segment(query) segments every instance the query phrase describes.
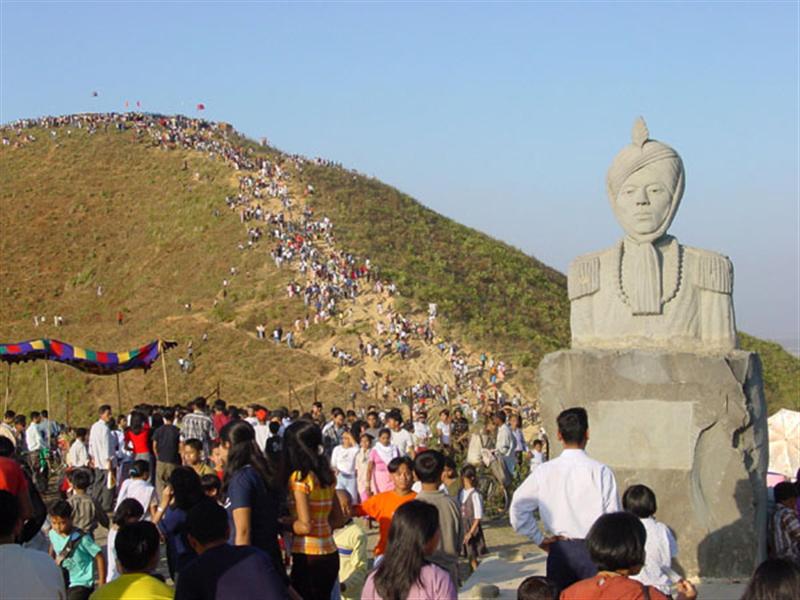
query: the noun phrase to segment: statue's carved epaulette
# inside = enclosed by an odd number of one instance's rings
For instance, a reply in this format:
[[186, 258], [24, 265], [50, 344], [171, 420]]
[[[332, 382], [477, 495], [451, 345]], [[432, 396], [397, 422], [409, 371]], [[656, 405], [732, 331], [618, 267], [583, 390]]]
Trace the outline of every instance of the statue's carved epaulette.
[[720, 293], [731, 294], [733, 287], [733, 269], [731, 261], [728, 257], [712, 252], [700, 250], [694, 250], [698, 253], [697, 285], [701, 288]]
[[596, 256], [580, 257], [576, 258], [570, 265], [568, 276], [568, 295], [570, 300], [574, 300], [589, 295], [593, 294], [599, 290], [600, 286], [600, 257]]

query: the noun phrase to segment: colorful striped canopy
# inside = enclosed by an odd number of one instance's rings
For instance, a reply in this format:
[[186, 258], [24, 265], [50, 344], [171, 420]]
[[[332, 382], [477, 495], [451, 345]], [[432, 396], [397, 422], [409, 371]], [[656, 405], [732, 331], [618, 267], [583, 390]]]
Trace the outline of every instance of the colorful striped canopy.
[[11, 363], [25, 362], [32, 360], [45, 359], [64, 363], [83, 371], [99, 375], [110, 375], [133, 369], [142, 369], [146, 371], [158, 358], [161, 352], [176, 346], [178, 342], [157, 340], [139, 348], [122, 353], [104, 352], [74, 346], [58, 340], [41, 338], [12, 344], [0, 344], [0, 361]]

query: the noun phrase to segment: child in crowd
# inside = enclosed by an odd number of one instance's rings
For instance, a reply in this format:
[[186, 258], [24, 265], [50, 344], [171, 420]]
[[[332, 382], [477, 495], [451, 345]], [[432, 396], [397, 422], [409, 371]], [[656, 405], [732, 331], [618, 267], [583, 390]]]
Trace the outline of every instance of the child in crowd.
[[202, 460], [203, 445], [200, 439], [189, 439], [184, 441], [183, 459], [185, 465], [190, 467], [201, 477], [207, 474], [215, 474], [215, 470], [204, 462]]
[[393, 481], [393, 489], [370, 497], [363, 501], [360, 506], [355, 507], [356, 514], [369, 517], [379, 522], [379, 539], [374, 550], [376, 566], [381, 560], [388, 541], [388, 535], [392, 519], [398, 507], [415, 499], [417, 495], [411, 489], [413, 478], [413, 462], [408, 456], [394, 458], [389, 462], [388, 469]]
[[[602, 515], [595, 521], [588, 534], [586, 542], [589, 553], [598, 570], [597, 575], [580, 581], [566, 588], [561, 595], [561, 600], [609, 600], [623, 598], [634, 600], [668, 600], [666, 596], [656, 589], [631, 579], [631, 576], [638, 574], [645, 563], [646, 530], [639, 519], [633, 514], [626, 512], [615, 512]], [[693, 600], [697, 595], [694, 586], [683, 579], [676, 585], [677, 593], [674, 600]]]
[[[101, 549], [90, 536], [72, 525], [72, 508], [68, 502], [59, 499], [49, 510], [51, 527], [49, 534], [50, 546], [49, 553], [65, 574], [68, 600], [87, 600], [96, 585], [101, 586], [105, 580], [106, 570], [105, 560]], [[94, 577], [95, 569], [97, 574], [96, 581]]]
[[234, 546], [228, 543], [230, 531], [228, 516], [226, 510], [215, 502], [204, 498], [189, 510], [186, 522], [186, 533], [188, 542], [198, 557], [187, 564], [180, 574], [175, 591], [175, 600], [283, 600], [287, 598], [287, 591], [282, 576], [278, 574], [269, 556], [260, 549], [250, 545]]
[[642, 485], [635, 485], [630, 487], [624, 492], [622, 501], [624, 510], [633, 514], [640, 519], [646, 530], [645, 563], [639, 574], [631, 577], [644, 584], [651, 586], [657, 589], [667, 596], [671, 593], [671, 580], [670, 576], [672, 560], [677, 556], [678, 550], [677, 543], [670, 529], [665, 525], [655, 520], [654, 515], [657, 509], [655, 493], [649, 487]]
[[107, 528], [109, 527], [109, 519], [97, 500], [89, 495], [87, 491], [92, 481], [92, 476], [89, 470], [85, 468], [77, 468], [69, 474], [73, 492], [67, 501], [72, 509], [72, 518], [73, 526], [94, 537], [94, 532], [99, 524]]
[[344, 526], [334, 532], [334, 541], [337, 547], [339, 555], [339, 583], [340, 599], [345, 600], [358, 600], [361, 596], [361, 592], [368, 572], [367, 553], [367, 534], [352, 519], [352, 498], [346, 490], [337, 489], [337, 498], [346, 522]]
[[457, 467], [454, 459], [448, 456], [449, 457], [445, 457], [445, 465], [442, 477], [442, 483], [444, 486], [448, 495], [452, 498], [458, 498], [460, 492], [462, 487], [461, 479], [458, 475]]
[[530, 464], [531, 470], [540, 465], [544, 462], [543, 447], [543, 442], [539, 439], [535, 439], [532, 444]]
[[414, 435], [416, 443], [416, 452], [421, 452], [427, 449], [429, 445], [429, 441], [432, 435], [431, 430], [427, 422], [427, 414], [423, 411], [418, 411], [417, 418], [414, 424]]
[[417, 455], [414, 461], [414, 472], [422, 487], [422, 491], [417, 494], [417, 499], [435, 506], [439, 512], [440, 541], [437, 549], [430, 557], [431, 562], [447, 570], [450, 574], [455, 585], [459, 586], [458, 557], [463, 544], [463, 535], [461, 512], [455, 501], [440, 489], [442, 475], [444, 467], [444, 456], [441, 452], [430, 450]]
[[462, 526], [464, 534], [462, 554], [468, 557], [472, 570], [477, 569], [479, 557], [484, 555], [488, 552], [485, 541], [481, 523], [483, 516], [483, 502], [480, 493], [476, 487], [477, 474], [474, 466], [468, 465], [462, 469], [463, 488], [457, 497], [461, 512]]
[[365, 501], [368, 497], [367, 491], [367, 486], [369, 471], [369, 455], [371, 450], [373, 438], [370, 434], [365, 432], [360, 435], [359, 442], [359, 450], [356, 456], [356, 468], [358, 492], [358, 498], [354, 498], [354, 502], [358, 503]]
[[144, 509], [140, 503], [135, 498], [128, 498], [121, 502], [116, 509], [112, 518], [112, 524], [108, 531], [107, 544], [107, 559], [108, 571], [106, 579], [107, 583], [115, 580], [119, 575], [115, 545], [116, 535], [121, 527], [140, 521], [144, 515]]
[[124, 481], [120, 489], [116, 504], [115, 509], [119, 506], [121, 502], [128, 498], [134, 498], [143, 506], [146, 512], [145, 520], [151, 520], [155, 519], [158, 502], [155, 492], [155, 487], [149, 482], [150, 476], [150, 466], [148, 460], [135, 460], [132, 465], [129, 471], [129, 478]]
[[388, 469], [388, 465], [392, 460], [400, 455], [400, 451], [395, 445], [391, 443], [392, 436], [391, 431], [387, 428], [382, 428], [379, 433], [377, 442], [370, 452], [369, 458], [367, 484], [366, 490], [368, 495], [377, 494], [392, 490], [393, 483], [391, 474]]
[[218, 502], [220, 497], [221, 485], [221, 479], [215, 474], [209, 474], [201, 476], [201, 485], [206, 496]]
[[559, 590], [555, 583], [543, 576], [530, 576], [521, 583], [517, 590], [517, 600], [559, 600]]
[[174, 597], [172, 589], [160, 580], [149, 574], [158, 566], [160, 539], [158, 530], [151, 522], [139, 521], [122, 526], [116, 538], [114, 546], [121, 571], [121, 575], [117, 579], [91, 594], [90, 600], [139, 600], [145, 598], [149, 600], [170, 600]]
[[88, 432], [86, 428], [78, 428], [76, 431], [76, 436], [67, 453], [66, 460], [67, 467], [74, 469], [88, 466], [89, 460], [87, 440]]
[[415, 500], [400, 506], [395, 513], [391, 524], [385, 558], [376, 569], [368, 577], [361, 596], [362, 600], [414, 599], [456, 600], [457, 590], [449, 573], [434, 564], [429, 558], [439, 545], [440, 537], [438, 512], [435, 506]]
[[273, 464], [279, 464], [282, 447], [282, 438], [280, 434], [281, 428], [281, 421], [274, 419], [269, 422], [269, 430], [270, 434], [266, 441], [265, 454], [268, 460]]
[[224, 450], [221, 445], [222, 443], [220, 439], [213, 441], [211, 455], [211, 461], [214, 470], [219, 480], [222, 481], [224, 477], [224, 472], [226, 460], [226, 455]]

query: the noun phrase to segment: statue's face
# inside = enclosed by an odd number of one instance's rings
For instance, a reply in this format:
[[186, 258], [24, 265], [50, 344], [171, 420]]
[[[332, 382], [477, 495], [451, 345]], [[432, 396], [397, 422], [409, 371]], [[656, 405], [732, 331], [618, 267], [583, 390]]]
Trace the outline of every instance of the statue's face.
[[656, 232], [668, 218], [673, 197], [673, 177], [669, 166], [663, 163], [656, 162], [637, 171], [626, 179], [617, 196], [614, 207], [616, 217], [627, 234], [635, 239]]

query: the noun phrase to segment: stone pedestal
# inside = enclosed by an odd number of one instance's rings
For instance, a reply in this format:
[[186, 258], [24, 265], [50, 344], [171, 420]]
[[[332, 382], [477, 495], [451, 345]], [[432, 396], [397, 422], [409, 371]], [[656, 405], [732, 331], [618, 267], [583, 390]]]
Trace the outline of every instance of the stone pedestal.
[[588, 454], [613, 468], [621, 495], [630, 484], [642, 483], [655, 490], [658, 504], [657, 518], [674, 530], [679, 546], [678, 562], [687, 576], [720, 577], [749, 577], [757, 563], [766, 557], [766, 472], [768, 461], [767, 425], [760, 360], [756, 354], [736, 350], [724, 356], [637, 350], [604, 350], [582, 349], [556, 352], [545, 356], [539, 367], [540, 405], [545, 427], [551, 440], [551, 458], [561, 453], [555, 419], [561, 410], [579, 405], [587, 409], [589, 416]]

